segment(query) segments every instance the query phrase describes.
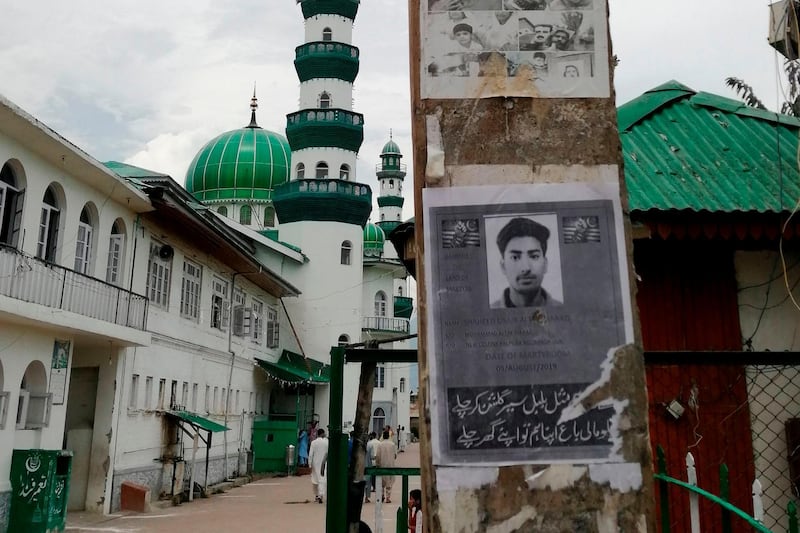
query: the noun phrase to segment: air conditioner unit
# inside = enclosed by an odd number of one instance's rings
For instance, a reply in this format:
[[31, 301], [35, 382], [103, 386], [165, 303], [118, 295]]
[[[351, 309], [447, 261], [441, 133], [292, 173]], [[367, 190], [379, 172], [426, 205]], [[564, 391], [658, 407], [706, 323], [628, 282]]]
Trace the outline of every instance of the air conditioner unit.
[[789, 60], [793, 60], [798, 59], [798, 44], [800, 29], [798, 22], [800, 15], [800, 1], [796, 0], [781, 0], [769, 5], [770, 13], [768, 41], [770, 45]]

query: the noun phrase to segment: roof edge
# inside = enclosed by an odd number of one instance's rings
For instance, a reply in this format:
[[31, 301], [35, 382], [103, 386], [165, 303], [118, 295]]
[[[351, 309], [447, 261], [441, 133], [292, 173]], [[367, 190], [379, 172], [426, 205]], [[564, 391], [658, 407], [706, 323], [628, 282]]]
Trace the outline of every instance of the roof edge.
[[697, 92], [685, 85], [675, 80], [671, 80], [647, 91], [640, 96], [620, 106], [617, 111], [618, 119], [618, 127], [621, 132], [627, 130], [645, 118], [661, 108], [677, 100], [694, 96]]

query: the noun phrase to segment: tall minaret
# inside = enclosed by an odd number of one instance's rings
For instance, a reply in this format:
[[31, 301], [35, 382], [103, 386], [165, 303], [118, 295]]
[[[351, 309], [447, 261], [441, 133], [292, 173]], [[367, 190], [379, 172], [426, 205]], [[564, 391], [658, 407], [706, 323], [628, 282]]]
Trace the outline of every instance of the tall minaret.
[[402, 222], [402, 208], [404, 204], [402, 193], [403, 181], [406, 174], [406, 165], [401, 163], [402, 155], [398, 145], [394, 142], [390, 130], [390, 139], [384, 146], [380, 154], [381, 162], [377, 169], [377, 176], [380, 187], [380, 195], [377, 199], [379, 210], [379, 219], [377, 224], [387, 235]]
[[300, 111], [288, 115], [286, 133], [292, 150], [293, 178], [332, 178], [352, 181], [355, 177], [356, 157], [363, 140], [363, 115], [352, 111], [353, 83], [359, 71], [359, 49], [351, 45], [353, 24], [359, 4], [358, 0], [302, 0], [301, 4], [305, 22], [305, 43], [296, 48], [295, 66], [300, 82]]
[[[302, 292], [298, 299], [287, 299], [285, 303], [303, 350], [309, 357], [328, 362], [331, 347], [341, 343], [358, 343], [362, 335], [363, 230], [372, 208], [372, 192], [369, 186], [355, 182], [356, 158], [363, 140], [363, 116], [352, 110], [352, 85], [359, 68], [359, 50], [350, 44], [353, 24], [360, 0], [299, 0], [305, 20], [305, 43], [296, 48], [295, 66], [300, 82], [300, 110], [287, 116], [286, 136], [292, 151], [290, 181], [275, 189], [274, 199], [280, 240], [299, 247], [308, 260], [293, 278]], [[352, 364], [345, 367], [344, 422], [352, 421], [355, 411], [360, 365]], [[328, 417], [328, 387], [316, 387], [314, 408], [324, 428]]]

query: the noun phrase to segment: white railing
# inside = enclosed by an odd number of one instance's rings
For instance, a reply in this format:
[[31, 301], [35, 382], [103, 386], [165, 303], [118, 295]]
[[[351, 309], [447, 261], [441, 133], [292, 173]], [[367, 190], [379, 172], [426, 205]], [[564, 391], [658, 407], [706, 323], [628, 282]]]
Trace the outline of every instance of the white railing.
[[136, 294], [100, 280], [22, 253], [17, 250], [0, 245], [0, 294], [20, 300], [72, 312], [95, 319], [141, 330], [145, 330], [148, 308], [148, 299], [144, 296]]
[[408, 333], [409, 331], [409, 320], [404, 318], [382, 317], [374, 316], [372, 317], [364, 317], [363, 320], [362, 329], [366, 329], [386, 331]]

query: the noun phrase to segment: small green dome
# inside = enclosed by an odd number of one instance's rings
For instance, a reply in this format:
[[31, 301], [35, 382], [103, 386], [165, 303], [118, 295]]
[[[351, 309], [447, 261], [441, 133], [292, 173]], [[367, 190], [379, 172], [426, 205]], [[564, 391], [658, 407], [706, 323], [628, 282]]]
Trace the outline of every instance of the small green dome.
[[291, 151], [286, 138], [277, 133], [260, 128], [255, 121], [256, 100], [254, 95], [251, 106], [253, 110], [250, 124], [246, 127], [225, 132], [208, 142], [195, 156], [187, 171], [185, 188], [201, 202], [218, 202], [243, 200], [268, 201], [272, 199], [272, 192], [275, 187], [288, 181], [291, 167]]
[[368, 222], [364, 228], [364, 255], [371, 257], [381, 257], [384, 249], [385, 237], [383, 230], [374, 223]]
[[381, 152], [381, 155], [402, 155], [399, 147], [394, 141], [390, 139], [384, 146]]

